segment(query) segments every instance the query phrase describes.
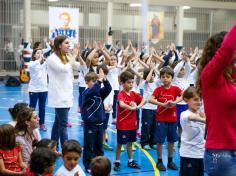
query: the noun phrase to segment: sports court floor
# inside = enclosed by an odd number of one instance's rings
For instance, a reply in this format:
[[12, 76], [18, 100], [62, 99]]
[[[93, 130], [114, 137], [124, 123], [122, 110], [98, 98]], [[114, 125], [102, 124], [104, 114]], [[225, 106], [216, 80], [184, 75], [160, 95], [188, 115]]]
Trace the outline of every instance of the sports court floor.
[[[177, 176], [179, 171], [174, 171], [168, 170], [165, 172], [159, 172], [155, 167], [155, 163], [157, 159], [156, 152], [155, 150], [151, 150], [147, 151], [141, 149], [139, 144], [137, 142], [136, 145], [137, 150], [133, 154], [134, 159], [138, 161], [138, 163], [142, 166], [142, 170], [131, 169], [127, 167], [127, 152], [123, 152], [121, 155], [121, 172], [116, 172], [112, 171], [112, 175], [135, 176]], [[0, 81], [0, 124], [6, 123], [11, 120], [8, 110], [9, 107], [13, 107], [16, 102], [23, 102], [21, 101], [29, 102], [27, 88], [27, 84], [23, 84], [19, 87], [7, 87]], [[78, 86], [76, 83], [74, 86], [74, 96], [75, 98], [74, 103], [74, 107], [70, 111], [69, 117], [69, 121], [73, 124], [72, 127], [68, 128], [69, 138], [78, 140], [83, 146], [83, 126], [81, 126], [81, 120], [80, 115], [77, 111]], [[54, 109], [46, 107], [46, 112], [45, 123], [48, 130], [47, 132], [41, 132], [42, 138], [50, 138], [52, 126], [54, 119]], [[115, 149], [116, 141], [116, 133], [115, 126], [110, 124], [108, 131], [109, 136], [108, 141], [111, 146]], [[105, 156], [109, 158], [112, 163], [115, 159], [115, 151], [105, 151]], [[175, 163], [179, 166], [179, 151], [177, 147], [175, 147], [174, 159]], [[166, 166], [167, 160], [167, 147], [166, 145], [162, 148], [164, 149], [163, 154], [163, 161]], [[55, 167], [58, 168], [64, 162], [59, 158]], [[83, 167], [81, 159], [79, 165]]]

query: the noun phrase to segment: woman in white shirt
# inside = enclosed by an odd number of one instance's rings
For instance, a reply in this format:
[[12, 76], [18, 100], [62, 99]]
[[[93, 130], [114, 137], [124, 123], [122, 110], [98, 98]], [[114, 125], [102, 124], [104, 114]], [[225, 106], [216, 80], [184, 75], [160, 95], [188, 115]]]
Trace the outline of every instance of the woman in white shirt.
[[48, 87], [48, 106], [55, 108], [55, 120], [53, 126], [51, 135], [51, 139], [57, 141], [58, 144], [60, 139], [60, 143], [62, 147], [64, 143], [68, 138], [67, 126], [69, 109], [73, 106], [73, 66], [79, 67], [79, 63], [75, 62], [75, 58], [69, 56], [70, 49], [69, 40], [67, 36], [57, 36], [54, 41], [54, 49], [52, 55], [49, 56], [47, 60], [47, 67], [49, 80]]
[[30, 80], [28, 89], [29, 93], [30, 104], [29, 106], [35, 109], [38, 101], [39, 116], [40, 120], [39, 122], [40, 128], [40, 130], [46, 131], [47, 130], [44, 123], [45, 123], [45, 111], [47, 95], [48, 91], [47, 76], [47, 68], [46, 64], [45, 59], [43, 56], [43, 52], [41, 48], [38, 48], [34, 49], [32, 54], [32, 58], [29, 64], [29, 68]]

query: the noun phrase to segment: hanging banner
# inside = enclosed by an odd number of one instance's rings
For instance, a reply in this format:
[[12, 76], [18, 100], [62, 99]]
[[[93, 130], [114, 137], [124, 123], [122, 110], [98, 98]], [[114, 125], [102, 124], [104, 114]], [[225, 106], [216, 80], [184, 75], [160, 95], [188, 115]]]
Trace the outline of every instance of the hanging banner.
[[69, 37], [71, 42], [74, 44], [79, 42], [79, 9], [75, 8], [63, 8], [53, 7], [49, 7], [49, 38], [54, 38], [61, 35], [65, 35]]
[[153, 43], [157, 43], [161, 40], [164, 39], [164, 31], [163, 24], [164, 12], [148, 12], [148, 30], [147, 32], [149, 41], [151, 41]]

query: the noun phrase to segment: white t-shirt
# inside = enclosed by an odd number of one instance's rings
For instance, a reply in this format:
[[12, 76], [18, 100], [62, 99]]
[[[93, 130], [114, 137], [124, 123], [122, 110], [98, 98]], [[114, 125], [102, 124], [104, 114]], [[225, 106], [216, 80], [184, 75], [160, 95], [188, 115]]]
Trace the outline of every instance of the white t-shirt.
[[79, 86], [82, 87], [86, 87], [87, 86], [84, 79], [85, 75], [87, 74], [89, 70], [88, 70], [86, 65], [80, 65], [79, 68], [79, 72], [80, 70], [79, 75]]
[[107, 78], [111, 85], [113, 90], [119, 90], [120, 87], [118, 78], [120, 73], [120, 69], [118, 68], [112, 68], [114, 69], [110, 69], [108, 74], [107, 77]]
[[62, 165], [57, 171], [55, 175], [56, 176], [74, 176], [77, 171], [78, 173], [78, 175], [81, 176], [86, 176], [84, 172], [80, 166], [78, 165], [72, 170], [70, 171], [66, 169], [64, 165]]
[[48, 91], [47, 74], [47, 66], [45, 61], [43, 64], [40, 64], [40, 61], [38, 60], [35, 61], [30, 61], [29, 63], [29, 67], [30, 79], [28, 89], [29, 92], [44, 92]]
[[[143, 81], [143, 94], [144, 92], [143, 97], [147, 100], [145, 101], [149, 101], [152, 94], [157, 87], [157, 83], [156, 82], [150, 83], [146, 83], [146, 81]], [[142, 109], [146, 109], [155, 110], [157, 109], [157, 105], [154, 105], [150, 103], [146, 103], [142, 108]]]
[[205, 124], [200, 122], [196, 122], [188, 120], [188, 117], [192, 115], [194, 115], [194, 113], [189, 110], [187, 110], [181, 113], [180, 122], [182, 129], [181, 139], [180, 154], [181, 157], [194, 158], [203, 158], [204, 152], [205, 139], [204, 138], [205, 128]]

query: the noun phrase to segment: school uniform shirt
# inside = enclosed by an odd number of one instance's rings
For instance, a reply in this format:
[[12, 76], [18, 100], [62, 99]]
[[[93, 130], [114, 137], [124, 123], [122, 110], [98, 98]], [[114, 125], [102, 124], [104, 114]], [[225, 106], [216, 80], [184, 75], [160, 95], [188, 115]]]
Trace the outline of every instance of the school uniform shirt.
[[41, 64], [39, 60], [35, 60], [37, 61], [30, 61], [29, 64], [29, 69], [30, 79], [28, 89], [29, 92], [44, 92], [48, 91], [47, 76], [47, 69], [46, 62], [45, 62]]
[[111, 85], [113, 90], [119, 90], [120, 87], [118, 78], [120, 73], [120, 69], [118, 68], [112, 68], [114, 69], [110, 69], [108, 75], [107, 74], [107, 79], [108, 79]]
[[[190, 76], [191, 72], [191, 67], [190, 62], [191, 61], [187, 62], [182, 61], [178, 63], [174, 69], [174, 78], [172, 82], [172, 85], [177, 86], [183, 91], [187, 89], [190, 85], [190, 80], [191, 80]], [[184, 67], [185, 71], [185, 73], [184, 77], [180, 78], [179, 79], [178, 75], [181, 69], [182, 68]], [[181, 105], [185, 105], [188, 104], [184, 101], [182, 101], [177, 104]]]
[[48, 66], [47, 68], [48, 70], [49, 83], [48, 84], [48, 105], [49, 107], [60, 108], [68, 108], [73, 106], [73, 75], [71, 63], [63, 64], [58, 56], [54, 53], [50, 55], [46, 61]]
[[232, 63], [233, 59], [234, 52], [236, 51], [236, 22], [232, 29], [225, 36], [220, 48], [217, 51], [214, 56], [205, 67], [201, 73], [200, 77], [202, 94], [204, 103], [204, 107], [206, 116], [206, 123], [207, 133], [205, 149], [215, 149], [236, 150], [236, 100], [236, 88], [235, 84], [231, 82], [226, 80], [224, 76], [224, 70]]
[[182, 129], [181, 139], [180, 154], [181, 157], [194, 158], [199, 158], [199, 159], [203, 158], [204, 152], [204, 148], [205, 142], [204, 138], [205, 128], [205, 124], [200, 122], [195, 122], [188, 120], [188, 117], [196, 114], [190, 111], [191, 110], [187, 110], [181, 113], [180, 122]]
[[[163, 86], [159, 86], [161, 87], [156, 88], [154, 92], [153, 91], [153, 95], [157, 100], [159, 102], [164, 103], [171, 100], [171, 101], [175, 101], [178, 96], [180, 97], [182, 92], [182, 91], [179, 87], [175, 86], [172, 86], [169, 88], [168, 89]], [[177, 121], [176, 106], [175, 106], [171, 108], [167, 108], [160, 106], [158, 106], [156, 116], [156, 120], [160, 122], [175, 122]]]
[[[143, 87], [143, 97], [148, 101], [149, 101], [152, 94], [156, 88], [157, 87], [157, 83], [156, 82], [150, 83], [145, 82], [147, 81], [143, 81], [142, 85]], [[141, 108], [144, 109], [155, 110], [157, 109], [157, 105], [152, 104], [148, 102]]]
[[[131, 110], [125, 109], [120, 107], [119, 103], [118, 103], [117, 116], [116, 128], [119, 130], [135, 130], [137, 129], [137, 125], [136, 112], [135, 110]], [[130, 91], [130, 95], [129, 95], [123, 90], [119, 92], [118, 97], [118, 102], [119, 102], [122, 101], [126, 104], [129, 105], [132, 103], [136, 103], [137, 105], [141, 103], [143, 97], [137, 93], [133, 91]]]
[[[104, 106], [105, 107], [110, 105], [113, 106], [114, 92], [115, 91], [111, 91], [107, 97], [105, 98], [103, 102]], [[114, 111], [112, 110], [108, 112], [105, 111], [105, 113], [111, 113]]]
[[79, 68], [79, 86], [82, 87], [86, 87], [87, 86], [85, 82], [85, 79], [84, 78], [86, 74], [87, 74], [89, 70], [86, 65], [80, 65]]
[[73, 169], [70, 171], [66, 169], [64, 165], [62, 165], [57, 171], [55, 175], [56, 176], [74, 176], [76, 172], [77, 173], [78, 171], [78, 175], [81, 176], [86, 176], [84, 172], [80, 166], [78, 165]]
[[17, 146], [15, 147], [11, 150], [6, 150], [0, 149], [0, 159], [2, 159], [4, 163], [5, 168], [11, 171], [20, 172], [22, 171], [22, 169], [19, 164], [18, 159], [19, 161], [19, 154], [22, 150], [20, 146]]

